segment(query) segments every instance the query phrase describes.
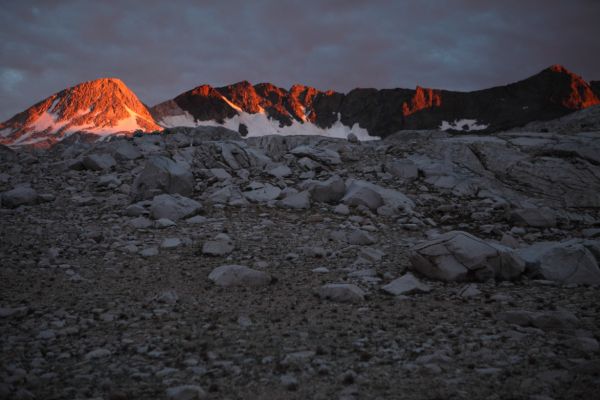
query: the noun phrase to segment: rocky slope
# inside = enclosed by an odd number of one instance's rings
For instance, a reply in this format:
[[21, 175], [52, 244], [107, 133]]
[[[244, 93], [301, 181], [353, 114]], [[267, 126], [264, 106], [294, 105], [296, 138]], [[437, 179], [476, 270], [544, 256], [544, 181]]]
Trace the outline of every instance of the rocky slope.
[[146, 107], [137, 97], [121, 80], [114, 78], [106, 78], [82, 83], [52, 95], [22, 112], [0, 125], [0, 144], [9, 144], [13, 145], [26, 144], [41, 147], [49, 146], [76, 132], [85, 132], [97, 135], [131, 134], [137, 130], [149, 132], [163, 129], [157, 125]]
[[[48, 150], [0, 147], [0, 353], [0, 398], [215, 399], [325, 399], [396, 398], [416, 399], [465, 398], [569, 399], [592, 398], [600, 384], [600, 268], [600, 134], [596, 132], [508, 132], [480, 135], [459, 135], [437, 131], [404, 131], [380, 141], [359, 142], [311, 136], [268, 136], [241, 140], [238, 133], [217, 127], [166, 129], [162, 134], [110, 138], [104, 142], [64, 141]], [[236, 99], [252, 104], [252, 97]]]
[[385, 137], [398, 131], [410, 129], [478, 130], [497, 131], [524, 125], [528, 122], [550, 120], [600, 103], [599, 97], [583, 79], [560, 66], [555, 65], [525, 80], [504, 86], [466, 93], [417, 87], [415, 90], [403, 89], [355, 89], [346, 94], [329, 91], [325, 92], [301, 85], [293, 86], [289, 91], [266, 83], [253, 86], [246, 81], [220, 88], [203, 85], [156, 106], [150, 110], [158, 122], [165, 126], [221, 125], [249, 136], [261, 136], [267, 134], [319, 134], [344, 138], [351, 132], [361, 138], [372, 136]]

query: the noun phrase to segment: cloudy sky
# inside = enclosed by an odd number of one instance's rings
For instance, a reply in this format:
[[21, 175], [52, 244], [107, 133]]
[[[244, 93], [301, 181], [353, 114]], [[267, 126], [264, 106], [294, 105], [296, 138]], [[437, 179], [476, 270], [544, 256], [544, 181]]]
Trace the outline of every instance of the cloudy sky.
[[204, 83], [220, 86], [246, 79], [255, 84], [268, 81], [285, 88], [298, 83], [342, 91], [357, 87], [408, 87], [420, 86], [460, 90], [473, 90], [522, 79], [558, 62], [589, 80], [600, 80], [600, 0], [509, 0], [497, 1], [475, 0], [335, 0], [331, 1], [243, 0], [198, 1], [175, 0], [116, 1], [54, 0], [32, 1], [3, 1], [0, 13], [0, 120], [4, 120], [53, 93], [80, 82], [106, 76], [118, 76], [150, 106]]

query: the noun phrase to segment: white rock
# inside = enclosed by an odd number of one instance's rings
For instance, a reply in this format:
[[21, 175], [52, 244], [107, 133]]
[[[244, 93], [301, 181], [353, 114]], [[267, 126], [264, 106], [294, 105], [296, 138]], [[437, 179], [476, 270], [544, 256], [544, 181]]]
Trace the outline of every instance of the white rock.
[[431, 291], [431, 288], [427, 285], [419, 281], [412, 273], [407, 273], [401, 277], [394, 280], [386, 285], [382, 287], [382, 290], [388, 293], [396, 296], [401, 295], [405, 295], [422, 292], [425, 293]]
[[162, 229], [174, 226], [176, 226], [176, 223], [170, 219], [166, 218], [161, 218], [157, 220], [156, 220], [155, 224], [156, 228]]
[[254, 270], [245, 266], [239, 265], [223, 265], [216, 268], [209, 274], [208, 278], [219, 286], [229, 287], [230, 286], [261, 286], [268, 285], [271, 281], [271, 277], [265, 272]]
[[336, 283], [323, 285], [319, 290], [318, 293], [321, 298], [330, 300], [336, 302], [350, 302], [348, 303], [362, 302], [364, 299], [364, 291], [354, 284]]

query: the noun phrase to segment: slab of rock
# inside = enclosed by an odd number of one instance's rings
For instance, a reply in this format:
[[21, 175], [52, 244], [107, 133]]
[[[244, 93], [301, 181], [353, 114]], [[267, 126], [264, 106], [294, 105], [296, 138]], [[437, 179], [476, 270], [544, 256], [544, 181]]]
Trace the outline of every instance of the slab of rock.
[[98, 171], [110, 169], [116, 165], [116, 160], [109, 154], [91, 154], [84, 157], [82, 161], [83, 166], [87, 169], [90, 170]]
[[195, 400], [202, 399], [206, 398], [206, 393], [200, 386], [194, 385], [180, 385], [182, 386], [177, 386], [166, 389], [166, 395], [167, 399], [172, 400]]
[[418, 280], [413, 274], [408, 273], [403, 276], [394, 280], [386, 285], [382, 287], [382, 290], [388, 293], [396, 296], [401, 295], [406, 295], [416, 293], [426, 293], [431, 291], [431, 288], [427, 285]]
[[526, 270], [529, 275], [535, 278], [539, 278], [569, 284], [567, 283], [596, 285], [600, 284], [600, 270], [594, 256], [582, 242], [575, 240], [564, 242], [548, 242], [538, 243], [526, 248], [518, 249], [517, 254], [526, 262]]
[[324, 148], [307, 145], [300, 145], [291, 150], [290, 153], [298, 157], [308, 157], [316, 161], [321, 162], [325, 164], [332, 165], [337, 165], [342, 163], [339, 153], [336, 151]]
[[269, 274], [240, 265], [223, 265], [216, 268], [209, 274], [208, 278], [216, 284], [216, 285], [225, 287], [234, 286], [264, 286], [269, 284], [272, 279]]
[[546, 208], [524, 208], [522, 209], [517, 209], [512, 211], [510, 215], [510, 219], [514, 224], [539, 228], [548, 228], [555, 227], [557, 223], [556, 213], [552, 209]]
[[192, 174], [187, 165], [183, 163], [178, 163], [166, 157], [159, 156], [151, 158], [147, 161], [143, 169], [134, 180], [131, 190], [131, 197], [136, 201], [149, 199], [160, 193], [179, 194], [183, 196], [187, 196], [191, 195], [194, 185], [194, 179]]
[[19, 186], [11, 190], [2, 193], [1, 198], [1, 202], [3, 207], [10, 208], [14, 208], [18, 207], [22, 205], [33, 205], [39, 203], [39, 196], [37, 192], [32, 188], [28, 186]]
[[234, 249], [234, 244], [232, 239], [227, 235], [222, 233], [216, 236], [214, 240], [207, 241], [203, 244], [202, 251], [203, 254], [211, 256], [224, 256], [231, 253]]
[[157, 220], [163, 218], [169, 219], [173, 221], [193, 216], [203, 210], [202, 204], [192, 199], [176, 194], [171, 195], [167, 194], [162, 194], [154, 197], [150, 206], [150, 213], [151, 217]]
[[362, 205], [367, 207], [373, 211], [384, 204], [381, 195], [371, 188], [367, 186], [359, 185], [351, 185], [348, 189], [341, 201], [345, 204], [349, 206], [358, 206]]
[[503, 246], [486, 242], [465, 232], [453, 231], [442, 235], [432, 240], [424, 242], [412, 248], [410, 253], [411, 269], [420, 273], [431, 279], [446, 281], [464, 281], [468, 280], [483, 281], [493, 278], [500, 280], [511, 280], [519, 277], [525, 271], [525, 263], [513, 250]]
[[354, 284], [337, 283], [323, 285], [319, 290], [318, 293], [321, 298], [330, 300], [335, 302], [352, 303], [363, 302], [365, 293], [364, 291]]

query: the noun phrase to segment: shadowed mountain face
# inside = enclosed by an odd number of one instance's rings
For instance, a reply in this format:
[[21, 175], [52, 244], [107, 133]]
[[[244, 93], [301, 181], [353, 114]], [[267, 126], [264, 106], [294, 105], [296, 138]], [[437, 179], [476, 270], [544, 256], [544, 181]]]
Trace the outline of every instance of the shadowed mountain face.
[[48, 146], [75, 132], [85, 132], [97, 135], [130, 134], [138, 130], [146, 132], [160, 130], [164, 127], [210, 125], [222, 125], [248, 136], [261, 136], [271, 134], [318, 134], [344, 138], [353, 132], [360, 140], [375, 136], [384, 137], [401, 130], [439, 129], [499, 131], [521, 126], [534, 121], [550, 120], [600, 103], [599, 96], [599, 82], [589, 83], [557, 64], [523, 81], [507, 85], [473, 92], [457, 92], [418, 87], [414, 89], [355, 89], [345, 94], [332, 91], [323, 91], [303, 85], [294, 85], [288, 91], [265, 82], [254, 86], [246, 81], [219, 88], [202, 85], [148, 109], [122, 81], [113, 77], [83, 83], [54, 94], [0, 125], [0, 144]]
[[596, 97], [600, 98], [600, 81], [590, 81], [590, 86]]
[[114, 78], [105, 78], [82, 83], [54, 94], [17, 115], [0, 125], [0, 144], [34, 144], [38, 146], [48, 146], [75, 132], [85, 132], [100, 135], [125, 134], [139, 130], [148, 131], [161, 130], [150, 114], [147, 108], [137, 97], [121, 80]]
[[[367, 131], [369, 135], [385, 137], [397, 131], [407, 129], [444, 129], [497, 131], [523, 125], [532, 121], [553, 119], [593, 105], [600, 104], [599, 96], [593, 90], [591, 86], [580, 77], [557, 65], [546, 69], [536, 75], [522, 81], [507, 85], [473, 92], [459, 92], [422, 88], [410, 89], [355, 89], [345, 94], [297, 85], [287, 90], [265, 83], [253, 86], [246, 81], [225, 87], [215, 88], [203, 85], [150, 109], [157, 122], [167, 126], [186, 125], [191, 126], [200, 125], [208, 121], [215, 122], [239, 130], [244, 123], [243, 115], [263, 114], [283, 130], [297, 123], [312, 123], [325, 131], [338, 122], [347, 127], [356, 127]], [[249, 130], [254, 136], [262, 133]]]

